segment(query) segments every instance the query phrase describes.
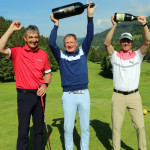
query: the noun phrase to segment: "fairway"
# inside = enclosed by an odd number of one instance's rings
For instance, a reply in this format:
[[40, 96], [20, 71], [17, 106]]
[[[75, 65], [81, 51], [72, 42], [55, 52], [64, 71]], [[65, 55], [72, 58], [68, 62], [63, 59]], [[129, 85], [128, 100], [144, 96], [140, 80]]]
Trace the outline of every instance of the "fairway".
[[[100, 71], [100, 64], [95, 64], [91, 62], [88, 62], [89, 74], [89, 90], [91, 98], [90, 128], [90, 150], [111, 150], [112, 141], [111, 138], [112, 131], [111, 120], [111, 98], [113, 91], [113, 83], [112, 79], [106, 78], [99, 75]], [[17, 130], [18, 125], [17, 114], [17, 98], [15, 86], [15, 82], [11, 82], [7, 83], [0, 83], [0, 150], [16, 150]], [[46, 108], [45, 113], [49, 131], [50, 135], [50, 141], [52, 150], [65, 150], [64, 145], [63, 121], [62, 102], [61, 100], [62, 92], [60, 77], [59, 71], [52, 73], [52, 80], [49, 86], [47, 91]], [[137, 139], [135, 130], [132, 125], [130, 116], [127, 110], [126, 112], [122, 128], [122, 136], [121, 138], [122, 150], [137, 150]], [[139, 86], [139, 90], [143, 101], [143, 108], [150, 109], [150, 63], [143, 62], [142, 66], [140, 82]], [[78, 114], [77, 113], [74, 131], [74, 150], [80, 150], [80, 131]], [[150, 149], [150, 143], [149, 145], [150, 137], [150, 113], [144, 116], [145, 120], [146, 136], [147, 140], [148, 150]], [[29, 150], [31, 150], [33, 138], [33, 133], [32, 118], [31, 121], [29, 139]], [[47, 139], [46, 134], [44, 129], [44, 144], [45, 150], [47, 150]]]

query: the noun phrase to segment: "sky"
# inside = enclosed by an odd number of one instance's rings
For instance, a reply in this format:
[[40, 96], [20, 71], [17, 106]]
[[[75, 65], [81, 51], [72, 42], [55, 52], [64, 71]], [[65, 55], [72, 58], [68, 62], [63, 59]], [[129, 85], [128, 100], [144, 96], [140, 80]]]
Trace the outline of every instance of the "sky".
[[[52, 9], [55, 8], [73, 3], [78, 2], [82, 2], [80, 3], [85, 4], [88, 2], [85, 0], [22, 0], [0, 0], [0, 16], [3, 16], [5, 19], [15, 21], [21, 21], [21, 23], [25, 28], [30, 25], [36, 25], [39, 29], [40, 30], [40, 34], [46, 37], [49, 37], [49, 35], [54, 25], [53, 23], [50, 19], [50, 14], [52, 13]], [[134, 15], [137, 16], [139, 15], [150, 16], [150, 0], [95, 0], [91, 2], [93, 2], [98, 6], [95, 10], [93, 15], [94, 19], [94, 34], [99, 33], [111, 27], [112, 25], [111, 20], [111, 16], [115, 13], [129, 13]], [[59, 20], [60, 24], [59, 25], [58, 35], [63, 36], [69, 33], [73, 33], [82, 38], [85, 37], [86, 33], [87, 21], [87, 17], [86, 8], [85, 10], [82, 14], [75, 16], [74, 16]]]

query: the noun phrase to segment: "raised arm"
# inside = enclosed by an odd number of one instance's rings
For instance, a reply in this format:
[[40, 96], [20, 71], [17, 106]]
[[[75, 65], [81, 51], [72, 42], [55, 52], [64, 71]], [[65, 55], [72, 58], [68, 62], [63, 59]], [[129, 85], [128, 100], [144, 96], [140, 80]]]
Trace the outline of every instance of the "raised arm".
[[56, 43], [57, 35], [58, 28], [59, 24], [59, 20], [55, 19], [53, 14], [53, 12], [50, 16], [51, 21], [54, 23], [54, 26], [51, 32], [49, 39], [49, 46], [51, 49], [54, 55], [57, 60], [58, 61], [59, 61], [60, 55], [60, 50]]
[[142, 29], [143, 27], [144, 34], [144, 38], [145, 42], [144, 43], [140, 48], [141, 53], [144, 55], [145, 55], [150, 45], [150, 32], [147, 25], [146, 17], [144, 16], [138, 16], [138, 22], [141, 23]]
[[20, 21], [16, 21], [12, 23], [8, 29], [1, 38], [0, 41], [0, 54], [5, 55], [3, 56], [8, 57], [10, 52], [9, 51], [8, 47], [7, 49], [6, 47], [8, 40], [12, 34], [12, 33], [21, 29], [22, 27], [21, 22]]
[[104, 42], [105, 47], [107, 52], [109, 56], [113, 56], [112, 55], [114, 51], [114, 49], [112, 45], [111, 44], [112, 39], [117, 26], [117, 22], [114, 21], [114, 14], [111, 18], [111, 21], [113, 25], [109, 32], [108, 33]]
[[93, 7], [90, 7], [90, 5], [91, 1], [90, 4], [87, 0], [87, 4], [89, 4], [88, 8], [87, 9], [87, 15], [88, 21], [87, 30], [87, 34], [83, 42], [82, 46], [85, 52], [86, 52], [86, 56], [88, 54], [92, 40], [93, 40], [94, 30], [93, 19], [93, 15], [94, 11], [97, 6], [97, 5]]

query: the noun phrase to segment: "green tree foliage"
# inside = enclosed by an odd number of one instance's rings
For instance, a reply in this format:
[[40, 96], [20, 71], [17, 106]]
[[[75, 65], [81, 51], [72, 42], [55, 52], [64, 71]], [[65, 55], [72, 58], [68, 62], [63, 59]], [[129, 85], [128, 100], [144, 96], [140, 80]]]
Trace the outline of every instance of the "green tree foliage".
[[92, 47], [91, 46], [88, 56], [88, 60], [91, 61], [95, 63], [100, 63], [102, 61], [105, 54], [105, 51], [103, 51], [97, 50]]
[[[11, 81], [9, 80], [14, 80], [14, 74], [12, 62], [11, 60], [7, 59], [0, 55], [0, 82]], [[51, 66], [52, 71], [57, 71], [59, 68], [57, 63], [48, 45], [48, 38], [46, 38], [41, 35], [40, 36], [39, 48], [47, 52], [49, 58], [50, 64], [50, 68]], [[18, 46], [22, 46], [26, 43], [25, 42], [23, 38], [25, 29], [24, 26], [20, 31], [16, 32], [14, 32], [8, 41], [7, 46], [10, 47]], [[12, 22], [11, 20], [7, 20], [2, 17], [0, 17], [0, 38], [6, 31], [9, 27]]]
[[0, 56], [0, 61], [1, 59], [0, 64], [0, 82], [9, 81], [13, 81], [14, 79], [14, 73], [12, 65], [12, 62], [8, 59], [7, 59], [2, 56]]
[[101, 63], [101, 71], [102, 69], [101, 75], [108, 77], [111, 77], [112, 75], [112, 68], [109, 57], [106, 55], [103, 57], [103, 59]]

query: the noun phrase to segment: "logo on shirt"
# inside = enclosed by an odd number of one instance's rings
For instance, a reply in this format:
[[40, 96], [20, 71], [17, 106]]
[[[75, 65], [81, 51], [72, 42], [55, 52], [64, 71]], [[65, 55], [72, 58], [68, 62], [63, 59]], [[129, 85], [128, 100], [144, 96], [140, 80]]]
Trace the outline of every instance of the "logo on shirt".
[[38, 61], [42, 62], [42, 60], [40, 59], [36, 59], [36, 61]]
[[134, 64], [134, 61], [129, 61], [129, 63]]

